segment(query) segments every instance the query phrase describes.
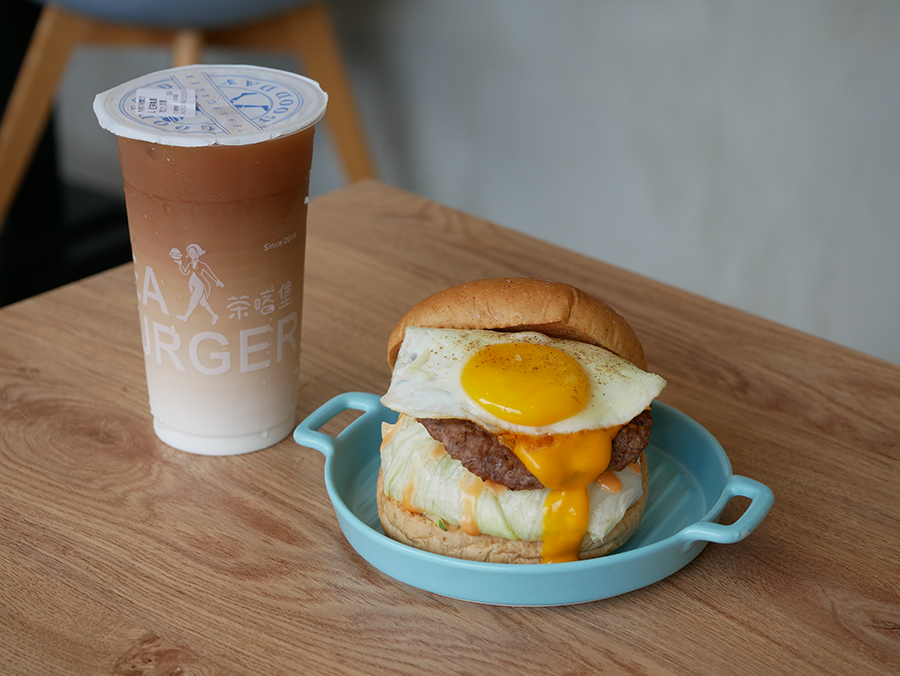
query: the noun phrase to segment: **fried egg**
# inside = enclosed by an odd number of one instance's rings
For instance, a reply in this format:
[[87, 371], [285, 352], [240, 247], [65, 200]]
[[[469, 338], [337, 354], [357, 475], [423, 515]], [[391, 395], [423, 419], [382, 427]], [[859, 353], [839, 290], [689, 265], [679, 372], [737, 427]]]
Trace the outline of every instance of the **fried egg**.
[[569, 434], [591, 430], [611, 428], [625, 424], [646, 408], [665, 386], [665, 379], [647, 372], [603, 348], [576, 341], [556, 339], [534, 332], [508, 333], [493, 331], [408, 327], [395, 364], [390, 386], [381, 401], [387, 407], [417, 418], [461, 418], [473, 421], [496, 435], [504, 432], [531, 436]]
[[[414, 418], [460, 418], [472, 421], [503, 439], [548, 492], [543, 499], [541, 531], [543, 563], [576, 561], [592, 512], [590, 488], [610, 464], [612, 442], [620, 428], [646, 408], [665, 386], [665, 379], [641, 369], [603, 348], [580, 342], [552, 338], [536, 332], [506, 333], [492, 331], [407, 327], [395, 364], [391, 384], [381, 401], [387, 407]], [[458, 517], [470, 535], [481, 531], [468, 514]], [[414, 491], [415, 481], [404, 487], [404, 494]], [[460, 498], [461, 506], [469, 503]]]

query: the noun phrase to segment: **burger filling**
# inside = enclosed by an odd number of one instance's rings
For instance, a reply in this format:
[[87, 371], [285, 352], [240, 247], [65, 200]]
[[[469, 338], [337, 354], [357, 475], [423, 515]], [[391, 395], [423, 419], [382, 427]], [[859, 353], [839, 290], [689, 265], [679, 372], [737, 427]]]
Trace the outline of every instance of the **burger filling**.
[[[459, 461], [468, 470], [482, 479], [491, 481], [513, 490], [540, 489], [544, 486], [529, 470], [503, 439], [489, 432], [475, 423], [464, 419], [421, 418], [417, 420], [434, 439], [441, 443], [448, 454]], [[613, 440], [611, 457], [608, 469], [612, 471], [620, 471], [637, 460], [648, 442], [652, 425], [652, 418], [649, 410], [645, 410], [620, 430]]]
[[[541, 540], [544, 504], [551, 489], [542, 487], [511, 490], [493, 479], [483, 479], [465, 468], [461, 461], [451, 456], [442, 443], [431, 436], [425, 426], [409, 416], [401, 415], [395, 425], [384, 425], [381, 453], [381, 464], [385, 494], [411, 512], [422, 514], [437, 524], [459, 527], [471, 535], [485, 533], [513, 540]], [[607, 472], [588, 486], [589, 512], [587, 535], [594, 540], [600, 541], [620, 522], [627, 509], [643, 494], [640, 467], [633, 463], [619, 471]]]

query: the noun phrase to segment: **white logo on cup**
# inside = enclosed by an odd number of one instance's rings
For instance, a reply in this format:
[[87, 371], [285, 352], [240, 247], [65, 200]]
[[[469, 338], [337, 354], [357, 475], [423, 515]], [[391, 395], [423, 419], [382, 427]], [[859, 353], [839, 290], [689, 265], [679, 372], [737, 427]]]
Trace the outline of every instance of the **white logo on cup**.
[[[171, 249], [169, 253], [173, 260], [177, 263], [182, 274], [189, 277], [188, 288], [191, 294], [187, 311], [184, 315], [177, 315], [177, 318], [186, 322], [198, 305], [206, 309], [212, 317], [212, 324], [215, 325], [219, 317], [209, 304], [208, 299], [212, 289], [212, 282], [219, 288], [224, 287], [224, 283], [220, 281], [207, 264], [199, 259], [206, 253], [198, 244], [192, 244], [187, 247], [185, 256], [176, 248]], [[189, 260], [185, 261], [186, 256]]]

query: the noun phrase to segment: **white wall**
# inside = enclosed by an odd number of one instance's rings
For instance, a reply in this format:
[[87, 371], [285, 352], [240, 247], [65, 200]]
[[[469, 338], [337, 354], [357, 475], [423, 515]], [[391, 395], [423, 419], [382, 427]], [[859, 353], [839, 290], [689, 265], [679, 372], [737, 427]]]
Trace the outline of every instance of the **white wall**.
[[[334, 0], [333, 4], [366, 125], [383, 180], [485, 218], [900, 364], [900, 4], [893, 2], [812, 2], [750, 1], [638, 2], [507, 0]], [[61, 91], [64, 169], [73, 181], [120, 190], [114, 141], [97, 127], [89, 107], [94, 93], [146, 71], [167, 66], [166, 54], [149, 51], [132, 54], [94, 49], [78, 52]], [[312, 189], [315, 194], [341, 185], [341, 177], [325, 135], [319, 137]], [[211, 61], [248, 61], [293, 69], [290, 58], [257, 54], [212, 53]]]

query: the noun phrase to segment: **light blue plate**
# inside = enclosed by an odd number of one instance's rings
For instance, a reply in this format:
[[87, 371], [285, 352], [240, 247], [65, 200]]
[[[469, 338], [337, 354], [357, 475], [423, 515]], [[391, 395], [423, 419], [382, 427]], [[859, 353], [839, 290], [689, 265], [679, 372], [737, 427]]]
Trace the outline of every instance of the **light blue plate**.
[[[625, 545], [612, 554], [593, 560], [543, 565], [494, 564], [461, 560], [414, 549], [385, 537], [377, 515], [375, 493], [380, 460], [381, 422], [396, 422], [397, 414], [381, 405], [378, 395], [352, 392], [336, 396], [307, 417], [294, 431], [294, 440], [302, 446], [318, 449], [326, 456], [325, 484], [345, 537], [367, 562], [398, 581], [444, 596], [481, 603], [517, 606], [547, 606], [583, 603], [615, 596], [655, 583], [687, 565], [711, 542], [728, 544], [742, 540], [760, 524], [774, 502], [770, 488], [754, 480], [732, 474], [730, 462], [718, 441], [697, 422], [668, 405], [654, 401], [652, 434], [646, 451], [650, 483], [648, 503], [640, 527]], [[752, 500], [738, 520], [729, 526], [714, 523], [728, 502], [737, 495]], [[318, 431], [324, 424], [347, 409], [363, 412], [335, 437]]]

